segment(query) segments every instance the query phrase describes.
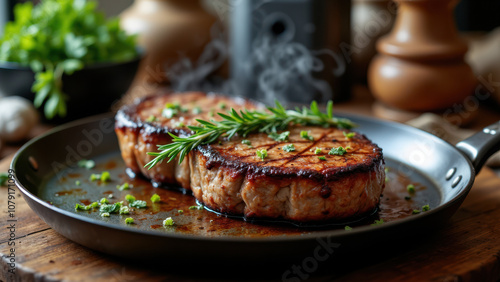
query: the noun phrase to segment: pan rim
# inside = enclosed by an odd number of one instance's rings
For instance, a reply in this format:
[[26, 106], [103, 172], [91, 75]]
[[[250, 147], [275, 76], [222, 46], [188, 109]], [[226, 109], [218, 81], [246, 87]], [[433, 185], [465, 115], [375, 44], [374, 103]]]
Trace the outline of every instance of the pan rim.
[[[200, 235], [191, 235], [175, 233], [165, 233], [152, 230], [140, 230], [112, 224], [111, 225], [104, 222], [67, 211], [51, 205], [32, 193], [15, 176], [15, 183], [24, 196], [44, 208], [69, 218], [105, 228], [113, 229], [118, 231], [161, 238], [167, 238], [194, 241], [248, 243], [270, 243], [296, 241], [303, 241], [316, 240], [322, 238], [341, 238], [361, 235], [365, 233], [376, 232], [384, 232], [400, 225], [407, 225], [415, 222], [424, 220], [452, 206], [458, 201], [463, 201], [472, 187], [474, 182], [475, 176], [474, 170], [469, 159], [453, 145], [431, 134], [419, 129], [395, 122], [383, 120], [371, 117], [344, 113], [339, 111], [338, 116], [356, 119], [369, 119], [376, 122], [392, 126], [404, 131], [411, 131], [426, 138], [431, 138], [433, 142], [437, 142], [450, 147], [459, 152], [462, 157], [467, 161], [471, 173], [471, 177], [461, 192], [451, 199], [424, 213], [389, 222], [376, 226], [360, 226], [347, 231], [341, 229], [313, 231], [309, 234], [261, 237], [233, 237], [229, 236], [211, 237]], [[110, 112], [85, 118], [58, 126], [30, 140], [19, 149], [14, 156], [9, 167], [15, 171], [16, 163], [23, 152], [32, 145], [49, 136], [68, 129], [90, 123], [98, 122], [103, 119], [114, 118], [114, 113]], [[51, 224], [47, 224], [52, 228]]]

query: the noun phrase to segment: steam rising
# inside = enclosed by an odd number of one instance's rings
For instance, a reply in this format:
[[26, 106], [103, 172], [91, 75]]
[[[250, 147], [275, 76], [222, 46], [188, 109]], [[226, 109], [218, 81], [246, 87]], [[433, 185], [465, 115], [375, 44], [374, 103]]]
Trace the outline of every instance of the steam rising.
[[[271, 104], [278, 100], [285, 104], [294, 103], [305, 103], [313, 99], [324, 102], [332, 98], [332, 87], [327, 81], [318, 78], [320, 73], [325, 69], [324, 59], [334, 60], [336, 68], [331, 70], [334, 76], [338, 77], [345, 73], [346, 67], [342, 58], [331, 50], [326, 49], [315, 51], [310, 50], [302, 44], [293, 41], [292, 35], [285, 38], [278, 38], [264, 30], [257, 35], [252, 43], [250, 54], [244, 58], [238, 58], [237, 76], [227, 79], [217, 77], [213, 74], [232, 56], [225, 39], [226, 35], [218, 28], [214, 26], [212, 30], [212, 40], [205, 48], [201, 56], [195, 63], [185, 58], [166, 69], [174, 90], [179, 91], [185, 91], [196, 90], [208, 92], [216, 92], [233, 96], [241, 96], [256, 99], [265, 103]], [[265, 16], [259, 11], [255, 16], [264, 18], [261, 22], [265, 22]]]

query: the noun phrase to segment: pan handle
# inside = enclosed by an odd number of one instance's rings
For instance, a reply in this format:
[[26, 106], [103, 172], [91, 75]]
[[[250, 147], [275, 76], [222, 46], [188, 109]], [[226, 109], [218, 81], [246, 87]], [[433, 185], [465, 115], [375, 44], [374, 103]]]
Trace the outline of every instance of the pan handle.
[[481, 131], [466, 139], [458, 143], [457, 143], [456, 147], [468, 157], [472, 163], [475, 170], [476, 174], [480, 171], [487, 159], [497, 151], [500, 150], [500, 121], [496, 123], [486, 127]]

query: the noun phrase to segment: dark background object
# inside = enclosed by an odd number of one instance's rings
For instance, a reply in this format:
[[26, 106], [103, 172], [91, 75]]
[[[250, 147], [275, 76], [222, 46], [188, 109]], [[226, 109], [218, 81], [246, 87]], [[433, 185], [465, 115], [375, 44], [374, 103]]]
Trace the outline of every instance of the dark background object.
[[496, 0], [491, 0], [487, 1], [483, 0], [461, 0], [457, 5], [455, 11], [455, 15], [457, 26], [460, 31], [490, 31], [500, 26], [500, 17], [498, 14], [500, 10], [500, 1]]
[[240, 95], [267, 102], [271, 102], [277, 99], [284, 102], [306, 103], [313, 100], [324, 101], [332, 99], [339, 101], [347, 100], [350, 95], [349, 62], [342, 53], [342, 44], [350, 44], [350, 0], [331, 1], [327, 0], [279, 0], [263, 1], [233, 0], [230, 27], [230, 45], [232, 49], [231, 68], [231, 76], [242, 91]]
[[[67, 106], [67, 116], [64, 118], [57, 117], [47, 122], [54, 123], [60, 123], [95, 114], [106, 112], [110, 110], [112, 104], [122, 96], [128, 89], [136, 73], [141, 56], [131, 61], [119, 63], [96, 63], [76, 72], [69, 76], [63, 75], [63, 91], [68, 95]], [[34, 80], [34, 74], [29, 67], [25, 67], [14, 63], [10, 63], [0, 62], [0, 93], [9, 96], [21, 96], [31, 101], [34, 99], [34, 93], [30, 91]], [[40, 110], [43, 114], [43, 104]]]

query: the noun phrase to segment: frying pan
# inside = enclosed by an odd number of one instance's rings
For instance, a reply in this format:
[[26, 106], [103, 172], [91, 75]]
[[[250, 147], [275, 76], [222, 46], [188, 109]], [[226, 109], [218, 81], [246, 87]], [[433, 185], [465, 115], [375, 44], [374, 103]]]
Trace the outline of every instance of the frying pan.
[[[432, 230], [442, 225], [454, 214], [466, 197], [473, 184], [475, 177], [488, 157], [500, 147], [500, 123], [487, 127], [480, 132], [454, 146], [428, 133], [402, 124], [353, 115], [341, 115], [359, 124], [357, 131], [366, 135], [383, 149], [385, 159], [412, 177], [422, 180], [437, 189], [439, 197], [430, 211], [377, 226], [366, 225], [357, 227], [348, 232], [344, 230], [318, 230], [299, 235], [242, 237], [221, 235], [209, 236], [171, 232], [158, 232], [154, 230], [140, 230], [121, 225], [109, 224], [99, 219], [87, 217], [73, 211], [53, 206], [38, 196], [39, 190], [60, 167], [76, 162], [79, 157], [91, 159], [114, 152], [119, 152], [117, 139], [113, 130], [114, 118], [109, 114], [89, 118], [63, 125], [25, 144], [16, 154], [10, 166], [16, 173], [16, 184], [32, 210], [56, 231], [74, 242], [98, 251], [122, 257], [174, 258], [178, 259], [206, 258], [211, 260], [226, 259], [240, 262], [280, 258], [312, 256], [314, 251], [319, 247], [330, 253], [337, 249], [349, 250], [383, 239], [392, 240], [414, 234], [418, 230]], [[69, 154], [69, 147], [81, 156]]]

